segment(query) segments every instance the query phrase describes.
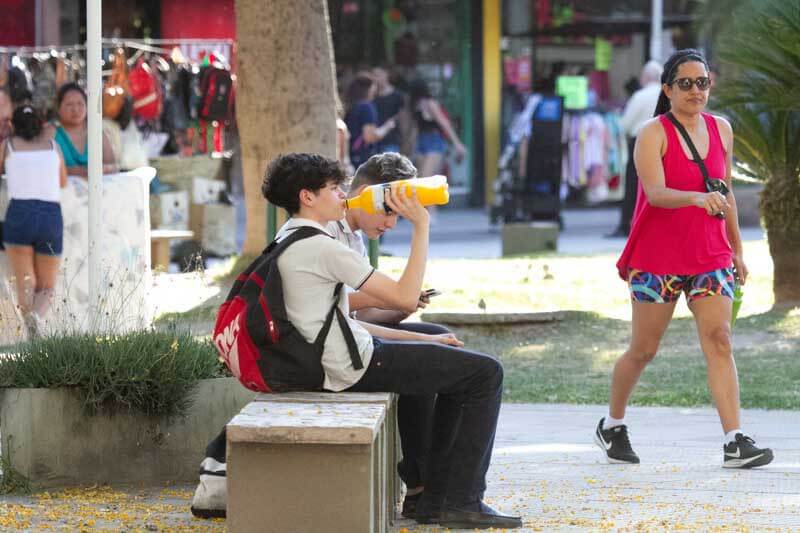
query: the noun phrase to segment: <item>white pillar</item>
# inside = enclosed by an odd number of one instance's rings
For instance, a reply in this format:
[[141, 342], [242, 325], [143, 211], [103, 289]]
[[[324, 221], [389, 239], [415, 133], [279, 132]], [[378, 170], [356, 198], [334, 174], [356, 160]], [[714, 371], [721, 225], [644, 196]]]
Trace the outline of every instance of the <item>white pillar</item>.
[[101, 74], [102, 60], [101, 35], [101, 0], [86, 0], [87, 10], [87, 63], [88, 127], [88, 144], [89, 228], [88, 273], [90, 312], [94, 314], [88, 323], [98, 326], [102, 315], [100, 300], [103, 291], [101, 286], [102, 278], [103, 231], [101, 219], [102, 197], [102, 82]]
[[663, 0], [651, 0], [651, 30], [650, 39], [649, 58], [658, 62], [663, 62], [662, 52], [663, 40]]

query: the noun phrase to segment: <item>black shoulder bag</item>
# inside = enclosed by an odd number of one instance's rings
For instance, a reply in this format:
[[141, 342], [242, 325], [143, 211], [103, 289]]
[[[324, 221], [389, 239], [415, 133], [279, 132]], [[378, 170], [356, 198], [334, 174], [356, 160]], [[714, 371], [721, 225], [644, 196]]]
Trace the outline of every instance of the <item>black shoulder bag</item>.
[[[707, 169], [694, 144], [685, 128], [674, 116], [671, 112], [667, 112], [666, 115], [680, 133], [692, 153], [694, 162], [698, 165], [703, 176], [706, 189], [709, 192], [718, 192], [727, 197], [729, 191], [727, 185], [722, 179], [710, 179]], [[721, 219], [725, 218], [724, 213], [718, 213], [714, 216]]]

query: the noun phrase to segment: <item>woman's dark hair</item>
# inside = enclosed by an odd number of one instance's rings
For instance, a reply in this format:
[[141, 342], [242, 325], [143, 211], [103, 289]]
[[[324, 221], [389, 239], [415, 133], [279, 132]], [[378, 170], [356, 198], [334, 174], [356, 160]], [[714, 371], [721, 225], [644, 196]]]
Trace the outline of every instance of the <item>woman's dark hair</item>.
[[14, 135], [28, 141], [35, 139], [41, 133], [43, 125], [43, 121], [39, 113], [31, 105], [24, 105], [16, 108], [12, 116], [12, 123], [14, 130]]
[[418, 78], [411, 81], [409, 84], [408, 90], [410, 98], [411, 108], [414, 109], [418, 101], [425, 98], [431, 98], [431, 93], [427, 83], [424, 79]]
[[370, 89], [374, 83], [373, 78], [366, 73], [362, 72], [356, 75], [354, 79], [350, 82], [345, 95], [346, 112], [348, 113], [360, 102], [368, 99]]
[[88, 100], [86, 93], [82, 87], [76, 83], [71, 82], [63, 85], [59, 88], [57, 93], [56, 100], [56, 108], [60, 107], [63, 100], [67, 93], [71, 91], [75, 91], [79, 93], [82, 97], [86, 104]]
[[315, 154], [303, 153], [291, 153], [284, 155], [280, 155], [269, 164], [262, 186], [262, 194], [271, 203], [287, 210], [290, 215], [296, 214], [300, 208], [299, 195], [300, 191], [304, 189], [316, 192], [323, 188], [330, 182], [341, 184], [347, 179], [345, 173], [338, 161]]
[[[703, 64], [708, 71], [708, 64], [701, 52], [695, 49], [689, 48], [675, 51], [665, 63], [662, 71], [661, 80], [662, 85], [671, 85], [675, 80], [679, 66], [684, 63], [689, 62], [699, 62]], [[653, 117], [664, 114], [670, 110], [670, 102], [662, 87]]]

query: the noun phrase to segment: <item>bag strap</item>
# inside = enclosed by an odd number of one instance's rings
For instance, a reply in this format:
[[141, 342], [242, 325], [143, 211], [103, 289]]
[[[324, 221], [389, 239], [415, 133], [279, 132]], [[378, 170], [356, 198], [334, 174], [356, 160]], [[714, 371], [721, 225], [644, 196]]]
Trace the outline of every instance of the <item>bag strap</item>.
[[321, 348], [324, 344], [329, 332], [334, 314], [336, 315], [339, 326], [343, 334], [348, 350], [351, 362], [356, 370], [363, 369], [363, 363], [355, 340], [351, 328], [339, 306], [340, 297], [343, 284], [341, 282], [336, 285], [334, 292], [334, 302], [316, 339], [314, 344]]
[[[346, 343], [351, 361], [356, 370], [362, 369], [363, 365], [358, 348], [351, 329], [339, 306], [343, 282], [338, 282], [333, 293], [334, 300], [323, 326], [314, 342], [318, 347], [322, 347], [327, 337], [335, 314]], [[276, 259], [286, 248], [295, 242], [316, 235], [321, 234], [331, 237], [325, 231], [309, 226], [302, 226], [294, 230], [280, 242], [274, 240], [263, 253], [268, 254], [272, 253]]]
[[274, 240], [263, 250], [262, 254], [265, 255], [274, 252], [279, 255], [289, 246], [295, 242], [319, 234], [329, 236], [326, 232], [317, 228], [310, 226], [299, 226], [299, 227], [291, 229], [289, 234], [280, 241]]
[[699, 167], [705, 181], [707, 182], [710, 178], [706, 167], [685, 127], [677, 120], [671, 112], [667, 112], [666, 115], [680, 133], [693, 155], [694, 161]]

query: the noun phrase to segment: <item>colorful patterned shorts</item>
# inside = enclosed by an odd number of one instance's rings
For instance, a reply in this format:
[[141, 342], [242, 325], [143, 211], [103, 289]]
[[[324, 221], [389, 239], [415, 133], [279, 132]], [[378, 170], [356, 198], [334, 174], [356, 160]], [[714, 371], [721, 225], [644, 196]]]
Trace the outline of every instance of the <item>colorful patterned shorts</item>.
[[733, 299], [734, 283], [734, 274], [732, 268], [725, 268], [695, 275], [657, 275], [635, 269], [629, 269], [628, 281], [632, 301], [659, 303], [667, 303], [677, 301], [681, 293], [685, 291], [688, 302], [709, 296], [722, 295]]

